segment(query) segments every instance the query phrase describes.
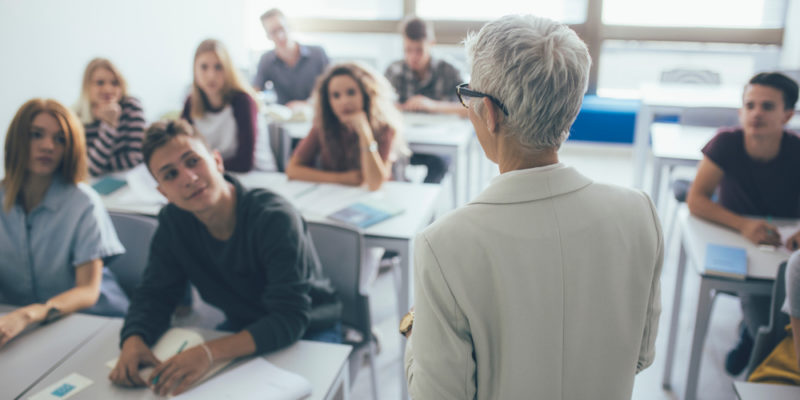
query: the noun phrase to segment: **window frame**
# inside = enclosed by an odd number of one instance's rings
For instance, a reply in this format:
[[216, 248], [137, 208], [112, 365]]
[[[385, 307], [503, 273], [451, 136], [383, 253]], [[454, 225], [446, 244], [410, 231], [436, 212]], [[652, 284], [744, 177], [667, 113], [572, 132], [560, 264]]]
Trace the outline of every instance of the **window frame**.
[[[784, 28], [742, 28], [666, 27], [636, 26], [603, 24], [602, 19], [602, 10], [603, 0], [587, 0], [586, 22], [569, 25], [586, 43], [593, 62], [591, 67], [588, 94], [596, 94], [599, 66], [603, 42], [607, 40], [626, 40], [649, 41], [722, 43], [774, 45], [783, 46]], [[316, 18], [291, 18], [293, 28], [299, 31], [320, 33], [329, 32], [362, 33], [397, 33], [401, 19], [387, 20], [351, 20]], [[432, 20], [438, 44], [459, 45], [468, 32], [477, 31], [489, 20], [480, 21]], [[416, 0], [402, 0], [404, 16], [416, 14]], [[783, 12], [784, 17], [789, 13]], [[788, 9], [789, 2], [785, 4]]]

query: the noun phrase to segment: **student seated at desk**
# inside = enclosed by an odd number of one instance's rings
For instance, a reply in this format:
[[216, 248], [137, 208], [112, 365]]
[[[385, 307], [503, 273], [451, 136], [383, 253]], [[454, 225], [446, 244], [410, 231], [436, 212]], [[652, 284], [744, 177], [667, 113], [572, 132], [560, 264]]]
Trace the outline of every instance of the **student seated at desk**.
[[[410, 17], [405, 19], [401, 26], [403, 45], [404, 59], [394, 62], [387, 68], [385, 75], [398, 94], [398, 105], [401, 110], [409, 112], [446, 113], [466, 117], [467, 113], [456, 98], [455, 87], [463, 82], [462, 73], [454, 66], [445, 60], [432, 57], [431, 49], [435, 43], [432, 24], [416, 17]], [[408, 162], [413, 165], [425, 165], [428, 170], [425, 180], [426, 183], [439, 183], [444, 178], [450, 163], [448, 159], [435, 155], [414, 153]]]
[[[288, 346], [304, 336], [310, 338], [326, 333], [339, 322], [335, 312], [324, 319], [319, 311], [315, 289], [329, 289], [320, 278], [320, 267], [302, 217], [285, 199], [264, 189], [246, 190], [235, 178], [224, 174], [223, 162], [217, 151], [211, 152], [204, 141], [187, 122], [181, 121], [155, 122], [147, 131], [143, 149], [146, 164], [158, 183], [158, 189], [170, 202], [159, 214], [159, 225], [151, 243], [150, 257], [140, 285], [131, 300], [131, 305], [121, 333], [121, 353], [117, 364], [108, 377], [122, 386], [145, 386], [137, 371], [144, 365], [157, 366], [147, 382], [160, 375], [154, 392], [164, 395], [180, 382], [173, 394], [180, 393], [209, 370], [215, 361], [269, 352]], [[217, 328], [236, 333], [183, 351], [168, 360], [157, 360], [150, 349], [169, 326], [171, 314], [182, 297], [187, 282], [192, 282], [204, 300], [224, 312], [227, 320]]]
[[271, 81], [274, 86], [278, 103], [293, 108], [306, 105], [313, 89], [316, 78], [323, 73], [330, 61], [322, 47], [301, 45], [294, 40], [285, 16], [280, 10], [273, 8], [264, 13], [260, 18], [268, 39], [274, 43], [275, 49], [267, 52], [261, 57], [253, 83], [254, 88], [258, 91], [262, 91], [266, 82]]
[[370, 190], [377, 190], [392, 175], [392, 164], [397, 154], [406, 151], [399, 132], [400, 116], [392, 103], [391, 88], [383, 77], [374, 73], [368, 67], [355, 63], [344, 63], [330, 67], [318, 80], [315, 89], [315, 112], [313, 124], [308, 136], [301, 141], [295, 150], [286, 169], [287, 176], [291, 179], [319, 182], [327, 182], [358, 186], [365, 183]]
[[31, 325], [56, 318], [63, 314], [79, 311], [110, 316], [122, 316], [128, 307], [127, 298], [108, 270], [103, 268], [104, 262], [124, 252], [110, 219], [97, 193], [84, 183], [86, 172], [86, 152], [83, 128], [77, 116], [55, 100], [34, 99], [25, 103], [16, 114], [9, 127], [5, 143], [5, 177], [0, 185], [1, 208], [0, 217], [0, 302], [20, 306], [17, 310], [0, 317], [0, 347]]
[[91, 175], [96, 176], [111, 172], [130, 169], [142, 162], [141, 146], [144, 134], [145, 124], [144, 114], [140, 101], [127, 93], [127, 84], [122, 74], [108, 59], [96, 58], [89, 62], [84, 73], [81, 94], [75, 108], [77, 114], [85, 128], [89, 171]]
[[[800, 137], [783, 129], [785, 124], [791, 119], [798, 96], [798, 84], [781, 73], [761, 73], [752, 77], [744, 89], [743, 105], [739, 112], [741, 128], [720, 131], [703, 149], [704, 157], [699, 164], [697, 174], [687, 196], [687, 204], [693, 214], [736, 230], [753, 243], [780, 246], [784, 244], [791, 250], [796, 250], [800, 241], [800, 231], [788, 238], [781, 238], [776, 227], [769, 222], [769, 218], [800, 218]], [[768, 312], [770, 300], [768, 296], [741, 296], [744, 321], [739, 343], [726, 357], [725, 369], [732, 375], [737, 375], [746, 367], [758, 327], [768, 323]], [[717, 191], [720, 197], [718, 203], [711, 200]], [[747, 216], [765, 216], [766, 220]]]
[[748, 378], [750, 382], [770, 383], [800, 385], [800, 347], [800, 252], [795, 252], [787, 263], [785, 280], [786, 290], [786, 300], [782, 309], [790, 315], [790, 324], [787, 328], [788, 335], [776, 345], [775, 349], [764, 359]]
[[246, 172], [253, 169], [255, 162], [255, 151], [256, 147], [258, 107], [251, 90], [242, 80], [233, 65], [227, 50], [221, 42], [208, 38], [199, 44], [194, 57], [194, 76], [191, 94], [185, 103], [182, 118], [186, 119], [204, 136], [211, 147], [221, 153], [226, 170], [234, 172]]

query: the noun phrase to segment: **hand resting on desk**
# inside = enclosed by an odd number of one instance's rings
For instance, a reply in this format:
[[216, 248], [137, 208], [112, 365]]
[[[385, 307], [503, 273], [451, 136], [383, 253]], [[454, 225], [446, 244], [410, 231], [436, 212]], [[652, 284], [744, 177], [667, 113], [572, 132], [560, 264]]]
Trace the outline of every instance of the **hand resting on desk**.
[[28, 325], [28, 320], [25, 315], [24, 310], [20, 309], [2, 316], [0, 316], [0, 348], [1, 348], [12, 339], [21, 333]]
[[157, 359], [151, 350], [138, 335], [134, 335], [127, 338], [123, 344], [119, 358], [116, 365], [109, 375], [109, 379], [115, 384], [128, 387], [137, 387], [150, 386], [140, 376], [140, 368], [145, 367], [157, 367], [161, 365], [161, 361]]
[[782, 242], [777, 228], [763, 220], [746, 218], [739, 229], [741, 234], [750, 241], [756, 244], [763, 244], [776, 246], [780, 246]]

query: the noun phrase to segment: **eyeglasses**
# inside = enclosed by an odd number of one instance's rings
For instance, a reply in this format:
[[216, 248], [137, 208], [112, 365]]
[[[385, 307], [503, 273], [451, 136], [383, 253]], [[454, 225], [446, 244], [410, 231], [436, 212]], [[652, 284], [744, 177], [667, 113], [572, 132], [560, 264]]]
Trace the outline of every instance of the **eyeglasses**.
[[457, 95], [461, 103], [465, 108], [469, 108], [467, 104], [464, 99], [464, 97], [470, 98], [468, 97], [480, 98], [485, 97], [489, 99], [497, 106], [501, 109], [506, 116], [510, 116], [507, 107], [503, 103], [493, 96], [470, 89], [468, 83], [462, 83], [456, 87], [457, 91]]

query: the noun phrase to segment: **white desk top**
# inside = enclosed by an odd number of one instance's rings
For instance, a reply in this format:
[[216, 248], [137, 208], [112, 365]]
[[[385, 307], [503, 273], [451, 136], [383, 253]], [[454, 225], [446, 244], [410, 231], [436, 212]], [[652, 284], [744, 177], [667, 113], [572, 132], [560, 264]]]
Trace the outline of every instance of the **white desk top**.
[[[641, 101], [643, 105], [654, 107], [666, 107], [687, 108], [710, 107], [737, 109], [741, 107], [742, 97], [745, 82], [740, 85], [718, 85], [650, 83], [646, 83], [640, 86]], [[795, 107], [800, 110], [800, 102]]]
[[[703, 158], [701, 150], [714, 136], [720, 128], [714, 127], [681, 125], [676, 123], [652, 123], [651, 128], [652, 151], [655, 157], [670, 159], [698, 161]], [[800, 126], [800, 115], [795, 115], [786, 126], [786, 129], [795, 130]]]
[[702, 159], [703, 155], [701, 150], [716, 133], [718, 128], [711, 127], [689, 126], [672, 123], [654, 123], [651, 127], [651, 135], [653, 153], [655, 157], [673, 159], [698, 161]]
[[741, 106], [743, 86], [735, 85], [711, 85], [689, 84], [658, 84], [648, 83], [641, 86], [641, 97], [643, 105], [658, 107], [708, 107], [737, 108]]
[[[689, 259], [694, 265], [698, 272], [702, 274], [705, 263], [706, 246], [710, 243], [743, 248], [747, 251], [748, 273], [748, 278], [775, 279], [779, 265], [790, 257], [790, 253], [784, 246], [773, 251], [767, 251], [761, 250], [738, 233], [732, 230], [701, 219], [690, 214], [688, 208], [684, 206], [679, 212], [679, 219], [684, 243]], [[796, 232], [800, 227], [797, 220], [791, 221], [773, 221], [781, 232], [782, 237], [786, 237], [785, 232]]]
[[800, 387], [795, 386], [772, 384], [744, 382], [740, 381], [734, 381], [734, 388], [740, 400], [762, 400], [766, 399], [775, 400], [795, 400], [800, 399]]
[[[460, 146], [468, 143], [472, 135], [473, 128], [469, 120], [451, 115], [444, 115], [413, 113], [403, 113], [403, 131], [404, 139], [411, 145], [420, 144], [448, 146]], [[279, 123], [293, 139], [301, 139], [307, 136], [312, 126], [312, 122], [285, 122]]]
[[[362, 187], [354, 187], [332, 184], [320, 184], [288, 180], [284, 174], [273, 172], [252, 172], [244, 174], [235, 174], [244, 186], [252, 188], [267, 188], [283, 196], [299, 209], [305, 218], [311, 220], [325, 220], [327, 215], [354, 203], [368, 198], [383, 199], [405, 207], [405, 211], [401, 214], [364, 229], [365, 235], [385, 237], [396, 237], [410, 239], [430, 221], [441, 189], [439, 185], [429, 184], [416, 184], [392, 181], [386, 182], [380, 190], [371, 192]], [[141, 199], [140, 191], [135, 191], [128, 185], [107, 196], [103, 196], [104, 203], [108, 210], [149, 215], [157, 215], [163, 204]]]
[[[163, 399], [147, 389], [131, 389], [115, 386], [108, 379], [109, 369], [105, 364], [119, 355], [119, 333], [122, 327], [123, 319], [107, 319], [107, 323], [91, 342], [85, 344], [81, 349], [70, 356], [66, 361], [51, 372], [27, 393], [26, 396], [33, 395], [73, 373], [77, 373], [92, 380], [93, 384], [74, 395], [71, 399], [101, 399], [105, 398], [124, 399]], [[323, 399], [333, 383], [341, 368], [345, 367], [351, 350], [351, 346], [318, 342], [300, 341], [289, 347], [263, 357], [268, 361], [279, 367], [303, 376], [311, 382], [313, 390], [310, 399]], [[213, 339], [227, 334], [222, 332], [196, 329], [207, 339]]]
[[[110, 321], [106, 318], [82, 314], [72, 314], [51, 323], [29, 329], [22, 333], [0, 349], [0, 392], [3, 396], [16, 397], [45, 374], [51, 368], [59, 364], [75, 349], [79, 347]], [[11, 311], [18, 307], [8, 306], [0, 306], [0, 315]]]

